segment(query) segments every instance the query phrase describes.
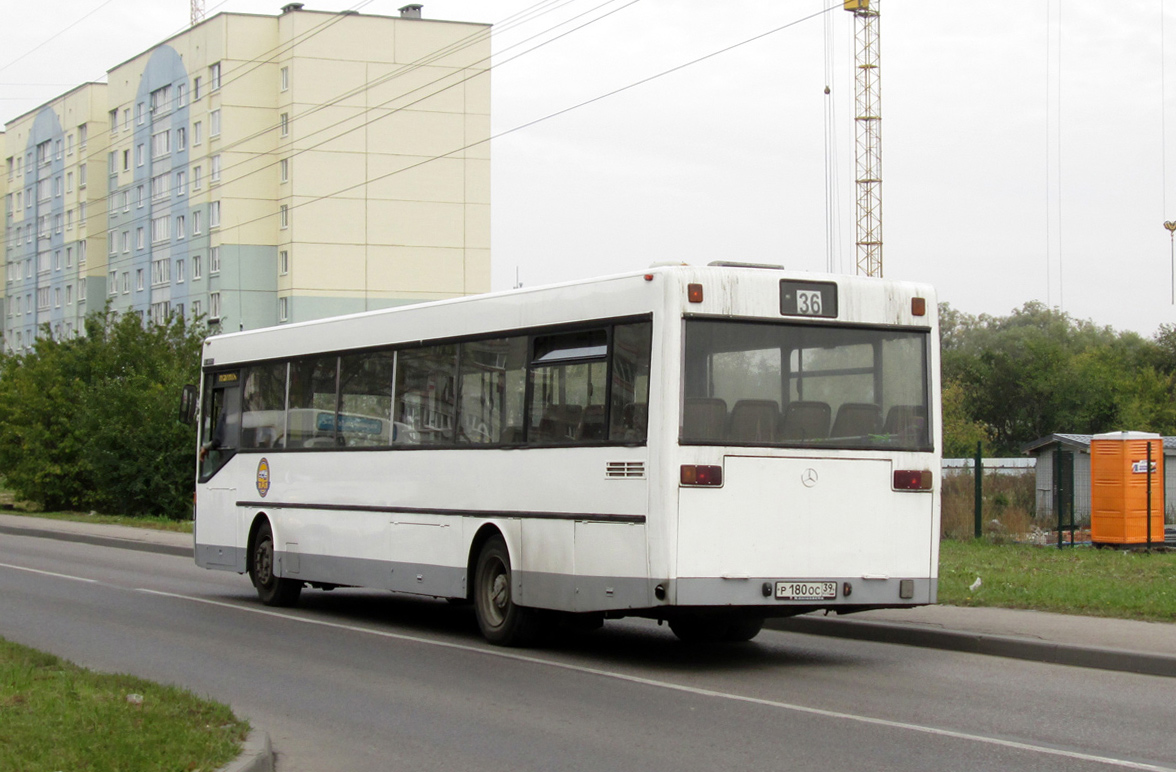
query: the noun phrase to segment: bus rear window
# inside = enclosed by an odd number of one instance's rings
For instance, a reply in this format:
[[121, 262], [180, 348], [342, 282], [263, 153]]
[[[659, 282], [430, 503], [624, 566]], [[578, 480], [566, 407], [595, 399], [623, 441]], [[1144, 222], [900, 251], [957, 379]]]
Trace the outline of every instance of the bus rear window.
[[932, 448], [928, 408], [928, 332], [921, 331], [818, 325], [687, 320], [680, 439], [683, 443], [706, 444], [928, 450]]

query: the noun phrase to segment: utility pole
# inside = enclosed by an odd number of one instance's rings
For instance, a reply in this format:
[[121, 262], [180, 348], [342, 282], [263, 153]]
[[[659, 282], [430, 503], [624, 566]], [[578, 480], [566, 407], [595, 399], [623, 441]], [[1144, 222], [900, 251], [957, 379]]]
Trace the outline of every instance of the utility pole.
[[880, 278], [883, 274], [882, 251], [881, 152], [881, 106], [879, 20], [878, 0], [863, 0], [844, 0], [844, 10], [854, 13], [855, 21], [856, 214], [857, 274]]
[[1170, 232], [1171, 250], [1172, 274], [1172, 303], [1176, 306], [1176, 221], [1164, 221], [1164, 227]]

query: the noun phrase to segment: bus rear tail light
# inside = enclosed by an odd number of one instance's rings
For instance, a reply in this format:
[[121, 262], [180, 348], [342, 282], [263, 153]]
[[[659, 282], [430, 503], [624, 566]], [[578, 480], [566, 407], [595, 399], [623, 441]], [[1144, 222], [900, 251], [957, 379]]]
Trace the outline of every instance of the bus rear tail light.
[[688, 464], [681, 466], [680, 475], [680, 481], [682, 486], [721, 486], [723, 482], [722, 467], [715, 465], [698, 465]]
[[893, 490], [907, 490], [914, 491], [931, 490], [933, 477], [931, 471], [927, 470], [898, 470], [893, 472]]
[[911, 311], [913, 316], [926, 316], [926, 299], [922, 297], [913, 297], [911, 301]]
[[688, 301], [691, 303], [702, 303], [704, 298], [703, 285], [699, 283], [689, 283], [687, 289]]

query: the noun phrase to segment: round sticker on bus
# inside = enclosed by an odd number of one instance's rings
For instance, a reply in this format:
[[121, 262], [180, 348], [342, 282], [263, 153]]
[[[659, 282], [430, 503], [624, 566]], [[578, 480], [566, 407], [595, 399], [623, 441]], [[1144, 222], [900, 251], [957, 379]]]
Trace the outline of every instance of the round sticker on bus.
[[270, 488], [270, 470], [268, 462], [266, 458], [262, 458], [258, 465], [256, 480], [256, 487], [260, 496], [264, 498], [267, 494]]

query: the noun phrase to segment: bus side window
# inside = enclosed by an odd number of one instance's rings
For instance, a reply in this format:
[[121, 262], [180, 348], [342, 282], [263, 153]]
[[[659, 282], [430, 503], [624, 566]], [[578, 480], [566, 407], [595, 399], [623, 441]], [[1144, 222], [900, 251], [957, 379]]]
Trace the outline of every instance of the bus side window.
[[613, 336], [610, 424], [608, 438], [613, 441], [642, 442], [646, 440], [650, 370], [652, 324], [647, 322], [615, 326]]

